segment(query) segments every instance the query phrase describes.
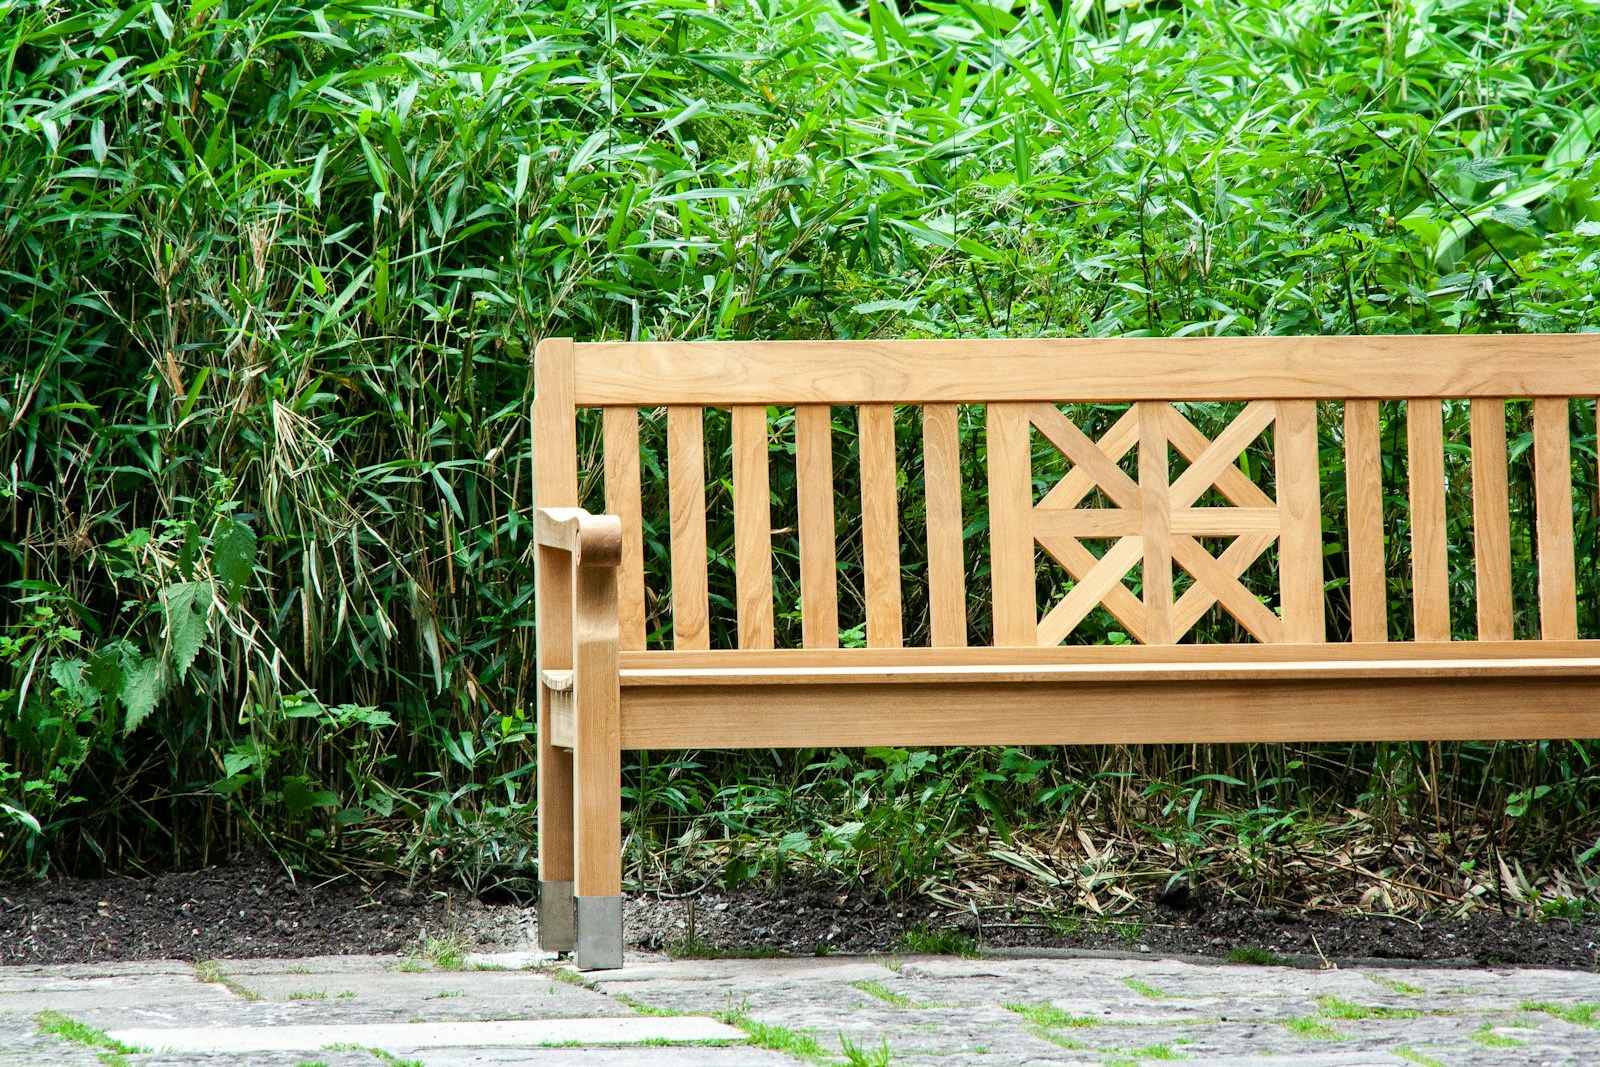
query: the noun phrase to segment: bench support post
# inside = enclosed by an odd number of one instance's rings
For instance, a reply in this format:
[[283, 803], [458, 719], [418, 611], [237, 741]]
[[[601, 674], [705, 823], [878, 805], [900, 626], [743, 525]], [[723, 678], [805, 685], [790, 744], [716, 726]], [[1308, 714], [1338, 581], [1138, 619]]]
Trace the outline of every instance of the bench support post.
[[551, 952], [571, 951], [575, 945], [573, 882], [572, 752], [555, 745], [551, 694], [543, 680], [543, 671], [572, 669], [572, 629], [571, 625], [572, 571], [570, 553], [552, 546], [537, 546], [536, 599], [538, 643], [537, 725], [538, 729], [537, 797], [539, 889], [538, 932], [540, 947]]

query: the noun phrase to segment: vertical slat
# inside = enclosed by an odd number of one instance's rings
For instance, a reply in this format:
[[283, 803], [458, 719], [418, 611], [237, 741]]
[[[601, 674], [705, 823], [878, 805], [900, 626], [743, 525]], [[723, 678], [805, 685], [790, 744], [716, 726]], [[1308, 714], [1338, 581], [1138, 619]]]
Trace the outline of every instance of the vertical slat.
[[889, 404], [864, 404], [859, 407], [858, 436], [862, 501], [862, 524], [867, 643], [871, 648], [902, 646], [902, 600], [900, 567], [894, 406]]
[[631, 650], [644, 649], [646, 637], [638, 411], [635, 407], [607, 407], [603, 411], [606, 511], [622, 519], [622, 555], [617, 577], [617, 598], [621, 648]]
[[774, 644], [771, 521], [767, 411], [764, 406], [742, 405], [733, 407], [732, 420], [738, 643], [740, 649], [771, 649]]
[[675, 649], [705, 649], [709, 647], [709, 624], [707, 580], [703, 413], [699, 406], [674, 406], [668, 408], [668, 440], [673, 631]]
[[1167, 413], [1169, 406], [1165, 401], [1143, 401], [1138, 403], [1139, 439], [1138, 471], [1142, 520], [1143, 565], [1142, 580], [1147, 644], [1173, 644], [1173, 578]]
[[1371, 400], [1349, 400], [1345, 405], [1345, 438], [1350, 610], [1353, 641], [1376, 642], [1387, 641], [1387, 613], [1379, 402]]
[[[532, 411], [534, 452], [534, 503], [537, 508], [578, 505], [573, 345], [569, 339], [545, 339], [537, 348], [535, 364], [536, 393]], [[569, 898], [574, 869], [573, 814], [573, 769], [571, 752], [554, 746], [549, 693], [543, 684], [537, 684], [539, 880], [569, 887], [563, 895]], [[536, 658], [538, 670], [572, 668], [570, 555], [552, 549], [538, 548], [536, 552]], [[572, 947], [546, 941], [547, 948]]]
[[1470, 401], [1472, 481], [1477, 615], [1477, 636], [1479, 640], [1507, 641], [1514, 639], [1511, 573], [1505, 400], [1480, 398]]
[[620, 761], [620, 703], [617, 638], [611, 625], [616, 616], [616, 572], [604, 567], [578, 567], [573, 578], [571, 611], [574, 622], [573, 696], [576, 702], [574, 760], [575, 844], [576, 856], [574, 881], [578, 898], [618, 896], [621, 892]]
[[1032, 489], [1029, 403], [993, 403], [987, 406], [988, 498], [991, 546], [992, 614], [995, 646], [1033, 646], [1039, 640], [1032, 523]]
[[1544, 397], [1533, 400], [1535, 486], [1541, 639], [1550, 640], [1573, 640], [1577, 639], [1574, 546], [1568, 400]]
[[1280, 521], [1280, 590], [1285, 640], [1292, 643], [1317, 643], [1326, 640], [1323, 575], [1320, 480], [1316, 403], [1308, 400], [1277, 401], [1275, 436], [1275, 473]]
[[1445, 489], [1443, 459], [1442, 401], [1430, 399], [1411, 399], [1407, 404], [1408, 463], [1410, 520], [1413, 563], [1413, 612], [1416, 641], [1450, 641], [1450, 630]]
[[799, 405], [795, 410], [797, 496], [801, 581], [802, 640], [805, 648], [838, 648], [838, 616], [831, 410], [828, 405]]
[[935, 646], [958, 647], [967, 645], [962, 499], [957, 406], [952, 404], [932, 404], [923, 406], [924, 467], [931, 630], [931, 643]]

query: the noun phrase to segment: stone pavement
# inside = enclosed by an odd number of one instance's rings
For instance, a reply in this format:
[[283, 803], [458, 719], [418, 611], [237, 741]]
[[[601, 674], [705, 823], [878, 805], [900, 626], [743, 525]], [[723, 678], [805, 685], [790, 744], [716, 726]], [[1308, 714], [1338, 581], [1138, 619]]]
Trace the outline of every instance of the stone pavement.
[[1600, 976], [1572, 971], [1518, 969], [1367, 968], [1310, 970], [1071, 955], [964, 959], [926, 956], [696, 961], [631, 956], [626, 969], [582, 976], [530, 953], [467, 957], [458, 970], [407, 957], [349, 957], [191, 964], [176, 962], [0, 968], [0, 1067], [512, 1067], [757, 1067], [809, 1063], [871, 1067], [927, 1065], [1128, 1065], [1177, 1060], [1256, 1067], [1347, 1067], [1391, 1065], [1600, 1065]]

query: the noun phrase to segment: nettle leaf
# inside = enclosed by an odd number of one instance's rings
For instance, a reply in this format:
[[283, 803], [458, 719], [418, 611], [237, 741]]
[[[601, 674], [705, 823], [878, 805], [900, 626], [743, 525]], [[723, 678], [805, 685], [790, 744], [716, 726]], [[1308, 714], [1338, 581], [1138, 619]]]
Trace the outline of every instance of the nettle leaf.
[[1591, 237], [1600, 236], [1600, 221], [1590, 220], [1586, 220], [1578, 223], [1574, 228], [1574, 233], [1579, 236], [1586, 236]]
[[285, 806], [289, 814], [301, 814], [313, 808], [335, 808], [339, 806], [338, 798], [333, 792], [323, 789], [316, 789], [309, 778], [297, 775], [285, 777], [283, 785], [283, 795]]
[[194, 564], [197, 556], [200, 543], [200, 527], [192, 521], [185, 524], [184, 539], [176, 563], [179, 572], [185, 581], [192, 580]]
[[1502, 180], [1511, 176], [1513, 172], [1500, 161], [1486, 158], [1469, 158], [1456, 161], [1454, 165], [1457, 171], [1468, 176], [1477, 182], [1493, 182]]
[[102, 652], [91, 656], [82, 676], [85, 683], [102, 695], [117, 694], [120, 690], [123, 679], [123, 673], [118, 655], [110, 652]]
[[231, 519], [224, 519], [213, 539], [212, 573], [225, 586], [230, 601], [236, 601], [253, 576], [253, 570], [257, 552], [257, 541], [255, 533], [249, 526]]
[[178, 583], [168, 586], [161, 593], [167, 621], [168, 655], [180, 681], [186, 677], [186, 673], [209, 634], [209, 618], [213, 595], [213, 584], [208, 581]]
[[1517, 205], [1505, 204], [1494, 208], [1490, 216], [1496, 221], [1516, 229], [1527, 231], [1535, 231], [1537, 227], [1537, 222], [1534, 216], [1525, 208]]
[[162, 691], [161, 661], [153, 656], [149, 659], [131, 658], [123, 663], [122, 682], [118, 696], [126, 709], [125, 732], [132, 733], [153, 711]]

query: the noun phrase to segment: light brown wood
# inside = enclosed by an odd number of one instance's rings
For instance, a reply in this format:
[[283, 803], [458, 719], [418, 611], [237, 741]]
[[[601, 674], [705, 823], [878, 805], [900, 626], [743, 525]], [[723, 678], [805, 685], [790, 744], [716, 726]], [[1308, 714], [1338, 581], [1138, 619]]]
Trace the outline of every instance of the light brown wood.
[[1548, 640], [1568, 640], [1576, 638], [1576, 595], [1568, 401], [1563, 398], [1538, 398], [1533, 402], [1534, 434], [1535, 500], [1541, 637]]
[[535, 510], [535, 536], [539, 545], [558, 548], [569, 554], [572, 566], [618, 567], [622, 556], [623, 532], [621, 519], [614, 515], [593, 515], [581, 508], [540, 508]]
[[[1088, 494], [1096, 488], [1097, 483], [1083, 468], [1074, 466], [1049, 490], [1035, 508], [1039, 511], [1076, 508]], [[1118, 463], [1139, 441], [1139, 414], [1137, 406], [1131, 405], [1097, 442], [1097, 447], [1114, 463]]]
[[[1254, 679], [1231, 681], [1029, 683], [999, 687], [989, 682], [884, 685], [868, 691], [853, 684], [629, 687], [624, 694], [622, 743], [629, 748], [1124, 744], [1579, 738], [1600, 736], [1600, 712], [1594, 701], [1595, 677], [1530, 679], [1488, 676], [1411, 679]], [[1529, 684], [1537, 684], [1538, 702], [1528, 702]], [[767, 708], [766, 715], [750, 716], [750, 707]]]
[[1479, 640], [1500, 641], [1513, 639], [1513, 605], [1511, 581], [1507, 439], [1505, 401], [1491, 397], [1471, 400], [1471, 438], [1477, 634]]
[[[1032, 522], [1036, 537], [1109, 538], [1145, 533], [1145, 516], [1134, 510], [1081, 508], [1045, 510], [1035, 509]], [[1275, 508], [1182, 508], [1169, 511], [1168, 523], [1171, 533], [1199, 537], [1229, 537], [1249, 533], [1278, 535], [1280, 528], [1279, 511]]]
[[552, 690], [550, 697], [550, 742], [556, 747], [570, 751], [576, 745], [576, 718], [572, 693], [568, 690]]
[[[1109, 592], [1122, 584], [1122, 579], [1129, 569], [1144, 558], [1143, 539], [1138, 536], [1128, 536], [1116, 542], [1052, 609], [1037, 624], [1036, 643], [1047, 646], [1058, 645], [1097, 606], [1106, 599]], [[1147, 613], [1150, 605], [1147, 600], [1142, 606]]]
[[930, 667], [1061, 664], [1171, 664], [1405, 661], [1438, 661], [1549, 659], [1600, 659], [1600, 639], [1570, 641], [1537, 641], [1422, 643], [1417, 642], [1293, 644], [1070, 645], [1055, 647], [1003, 648], [995, 647], [807, 650], [791, 649], [757, 652], [718, 650], [695, 652], [660, 650], [623, 653], [618, 662], [624, 671], [703, 668], [716, 670], [855, 666]]
[[[1028, 406], [1028, 416], [1033, 425], [1100, 489], [1118, 508], [1137, 509], [1142, 506], [1141, 492], [1137, 483], [1120, 469], [1100, 447], [1052, 404], [1041, 403]], [[1142, 443], [1146, 423], [1142, 412], [1137, 418]]]
[[802, 640], [807, 648], [837, 648], [839, 638], [833, 472], [831, 408], [821, 405], [808, 405], [795, 408], [797, 498], [801, 588]]
[[[1276, 535], [1268, 533], [1245, 533], [1235, 538], [1215, 560], [1223, 575], [1236, 581], [1263, 552], [1276, 541]], [[1195, 583], [1180, 596], [1174, 606], [1174, 631], [1180, 637], [1193, 627], [1218, 599], [1212, 585], [1224, 585], [1219, 574], [1211, 584]], [[1258, 640], [1281, 641], [1285, 639], [1281, 626], [1269, 627], [1263, 626], [1262, 631], [1277, 635], [1269, 638], [1252, 631]], [[1255, 609], [1246, 607], [1242, 609], [1255, 616]], [[1257, 599], [1246, 590], [1246, 595], [1253, 599]]]
[[1281, 642], [1285, 640], [1285, 624], [1261, 600], [1242, 585], [1230, 568], [1211, 555], [1191, 537], [1179, 536], [1172, 540], [1172, 550], [1177, 562], [1219, 603], [1260, 642]]
[[991, 552], [992, 618], [996, 646], [1032, 646], [1038, 639], [1037, 595], [1035, 585], [1036, 566], [1030, 518], [1032, 509], [1032, 457], [1029, 428], [1029, 404], [990, 404], [987, 410], [988, 500]]
[[1281, 528], [1279, 539], [1280, 593], [1285, 641], [1298, 643], [1321, 642], [1326, 638], [1323, 586], [1322, 530], [1317, 410], [1313, 400], [1288, 400], [1277, 403], [1274, 452], [1276, 481]]
[[1440, 401], [1415, 398], [1407, 402], [1408, 474], [1410, 487], [1409, 511], [1413, 568], [1413, 610], [1415, 637], [1417, 641], [1449, 641], [1451, 637], [1449, 602], [1442, 412]]
[[773, 606], [771, 508], [767, 408], [756, 405], [740, 405], [732, 409], [732, 441], [738, 643], [740, 649], [772, 649], [774, 642], [774, 611]]
[[1142, 540], [1143, 552], [1142, 585], [1147, 643], [1159, 645], [1173, 644], [1173, 565], [1172, 552], [1169, 451], [1167, 437], [1167, 413], [1173, 409], [1164, 401], [1138, 402], [1140, 437], [1138, 463], [1140, 496], [1142, 511]]
[[[1237, 467], [1238, 456], [1276, 419], [1277, 406], [1270, 401], [1252, 401], [1243, 409], [1203, 452], [1191, 459], [1191, 464], [1171, 486], [1172, 506], [1185, 508], [1192, 505], [1229, 470], [1243, 477]], [[1166, 422], [1169, 427], [1179, 420], [1193, 428], [1176, 410], [1164, 404], [1163, 408], [1169, 413]], [[1257, 488], [1261, 500], [1254, 503], [1256, 507], [1271, 506]], [[1227, 486], [1233, 489], [1237, 484], [1236, 479], [1228, 479]], [[1248, 479], [1243, 479], [1246, 484], [1256, 488]], [[1251, 506], [1235, 501], [1241, 507]], [[1227, 492], [1220, 484], [1219, 491]]]
[[[1276, 508], [1276, 502], [1246, 476], [1237, 465], [1238, 452], [1234, 452], [1232, 460], [1217, 471], [1214, 483], [1219, 492], [1236, 507], [1255, 509]], [[1212, 443], [1179, 413], [1174, 407], [1169, 414], [1168, 427], [1169, 442], [1177, 451], [1193, 464], [1210, 450]], [[1245, 440], [1239, 452], [1251, 442]]]
[[[1048, 532], [1041, 533], [1036, 526], [1035, 535], [1039, 545], [1067, 570], [1075, 582], [1082, 582], [1100, 563], [1100, 559], [1073, 537], [1056, 537]], [[1107, 589], [1100, 602], [1123, 626], [1132, 640], [1145, 643], [1144, 604], [1124, 585], [1119, 581]], [[1035, 511], [1036, 524], [1045, 513]]]
[[621, 648], [643, 649], [646, 641], [645, 597], [638, 409], [630, 407], [606, 407], [603, 412], [603, 431], [606, 511], [620, 519], [622, 530], [621, 560], [618, 578], [618, 605]]
[[571, 698], [574, 707], [572, 747], [575, 863], [573, 880], [576, 896], [613, 896], [621, 893], [620, 774], [620, 702], [615, 569], [590, 567], [575, 570], [571, 611], [574, 624], [573, 688]]
[[967, 645], [965, 576], [966, 560], [963, 540], [962, 485], [959, 448], [958, 411], [956, 405], [928, 405], [923, 408], [924, 476], [927, 535], [931, 643], [935, 646], [955, 647]]
[[583, 405], [952, 403], [1031, 402], [1047, 396], [1083, 402], [1382, 398], [1567, 396], [1591, 394], [1600, 378], [1600, 335], [1543, 335], [1357, 336], [981, 340], [587, 343], [579, 346], [577, 401]]
[[672, 595], [672, 616], [674, 647], [689, 649], [709, 647], [709, 608], [707, 575], [703, 413], [700, 407], [684, 406], [668, 408], [668, 441]]
[[899, 647], [902, 643], [902, 600], [899, 547], [900, 543], [894, 406], [887, 404], [872, 404], [859, 407], [858, 432], [867, 642], [870, 647]]
[[541, 683], [546, 686], [553, 692], [571, 692], [573, 685], [573, 671], [569, 669], [552, 669], [539, 672]]
[[1371, 400], [1356, 400], [1345, 403], [1345, 454], [1347, 509], [1346, 541], [1349, 563], [1349, 589], [1352, 638], [1359, 642], [1387, 641], [1387, 590], [1383, 516], [1382, 471], [1379, 403]]
[[[535, 398], [532, 406], [534, 506], [548, 508], [577, 506], [576, 416], [573, 375], [574, 353], [570, 339], [547, 339], [537, 345], [535, 363]], [[550, 693], [536, 686], [538, 831], [540, 836], [539, 879], [552, 883], [573, 880], [572, 755], [554, 745]], [[538, 669], [570, 669], [572, 653], [570, 555], [558, 549], [535, 544], [535, 617], [538, 639], [536, 655]]]

